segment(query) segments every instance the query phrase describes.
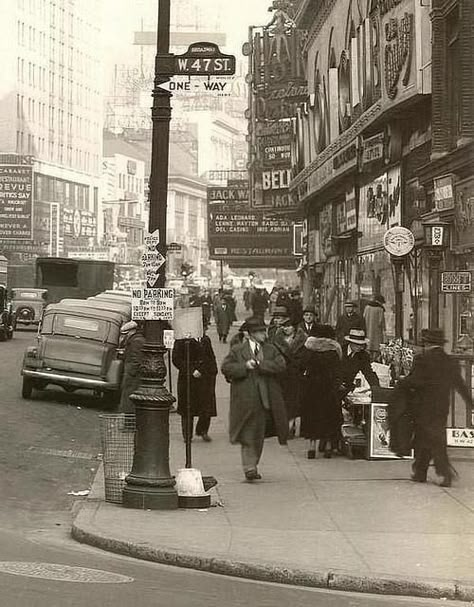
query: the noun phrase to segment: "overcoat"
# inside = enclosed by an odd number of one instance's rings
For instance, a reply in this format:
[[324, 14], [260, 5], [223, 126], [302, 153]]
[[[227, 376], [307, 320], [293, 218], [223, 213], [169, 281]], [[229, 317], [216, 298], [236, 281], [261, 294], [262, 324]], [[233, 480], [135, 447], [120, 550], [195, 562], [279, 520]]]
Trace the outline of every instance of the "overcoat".
[[301, 404], [303, 393], [303, 368], [301, 362], [305, 343], [307, 337], [302, 329], [298, 329], [291, 340], [287, 339], [282, 329], [278, 328], [274, 335], [272, 343], [280, 352], [284, 356], [287, 370], [285, 374], [280, 377], [280, 382], [287, 412], [288, 419], [290, 420], [299, 416], [301, 412]]
[[371, 367], [370, 356], [368, 352], [365, 350], [349, 355], [347, 351], [343, 354], [341, 370], [342, 381], [345, 387], [344, 391], [346, 394], [354, 389], [354, 380], [358, 372], [362, 372], [362, 373], [370, 386], [379, 386], [380, 384], [378, 377]]
[[344, 339], [349, 333], [351, 329], [361, 329], [365, 330], [365, 319], [357, 312], [352, 313], [354, 314], [349, 315], [344, 313], [338, 318], [336, 326], [336, 337], [338, 342], [342, 345], [344, 350], [346, 348], [347, 344]]
[[[210, 338], [206, 335], [200, 340], [193, 339], [189, 341], [190, 355], [190, 386], [191, 416], [197, 416], [203, 415], [213, 417], [217, 415], [215, 390], [216, 380], [218, 369]], [[178, 370], [178, 413], [186, 416], [187, 406], [187, 384], [185, 340], [176, 340], [172, 354], [172, 362]], [[202, 378], [195, 378], [191, 375], [197, 369], [201, 374]]]
[[370, 301], [364, 309], [364, 315], [363, 315], [366, 327], [366, 334], [369, 341], [368, 347], [369, 351], [380, 352], [380, 344], [383, 342], [385, 330], [385, 310], [382, 304], [375, 301]]
[[457, 390], [465, 401], [472, 406], [471, 395], [462, 377], [457, 361], [448, 356], [441, 347], [434, 347], [415, 357], [412, 369], [409, 375], [399, 382], [397, 389], [405, 392], [415, 426], [415, 446], [421, 448], [431, 448], [435, 445], [446, 444], [446, 427], [450, 404], [450, 393], [452, 389]]
[[262, 406], [262, 390], [258, 383], [262, 383], [268, 398], [267, 402], [273, 423], [273, 428], [267, 428], [267, 436], [277, 435], [280, 444], [286, 444], [289, 430], [287, 414], [279, 380], [279, 375], [284, 373], [286, 369], [284, 357], [273, 345], [266, 342], [262, 346], [263, 359], [257, 369], [249, 370], [246, 366], [247, 361], [253, 358], [249, 340], [245, 340], [240, 344], [232, 346], [222, 365], [222, 372], [231, 385], [231, 392], [229, 422], [229, 432], [231, 444], [239, 443], [239, 437], [242, 430], [251, 420], [256, 409]]
[[228, 302], [218, 301], [215, 306], [214, 311], [214, 316], [216, 324], [217, 331], [219, 335], [228, 335], [231, 326], [233, 321], [232, 320], [234, 313]]
[[342, 354], [340, 345], [333, 339], [310, 337], [306, 343], [304, 359], [305, 379], [301, 426], [301, 436], [312, 440], [321, 439], [335, 439], [338, 435], [342, 421], [341, 402], [339, 391], [341, 380], [341, 358]]

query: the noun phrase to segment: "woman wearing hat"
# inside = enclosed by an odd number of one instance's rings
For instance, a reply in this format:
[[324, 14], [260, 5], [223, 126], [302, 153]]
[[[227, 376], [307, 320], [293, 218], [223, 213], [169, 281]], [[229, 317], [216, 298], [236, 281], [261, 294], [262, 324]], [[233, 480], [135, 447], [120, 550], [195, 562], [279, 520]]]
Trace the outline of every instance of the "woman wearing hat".
[[250, 482], [261, 479], [258, 469], [265, 437], [277, 435], [281, 445], [287, 444], [288, 434], [288, 423], [285, 406], [278, 377], [286, 371], [285, 359], [274, 346], [266, 341], [266, 324], [257, 318], [253, 318], [246, 321], [249, 338], [231, 348], [222, 365], [222, 372], [231, 385], [229, 431], [231, 444], [241, 444], [242, 464], [246, 480]]
[[415, 358], [412, 370], [408, 376], [400, 381], [396, 389], [404, 396], [414, 421], [414, 435], [415, 458], [412, 480], [421, 483], [426, 482], [429, 464], [433, 459], [436, 473], [441, 477], [441, 486], [446, 487], [451, 486], [454, 471], [449, 462], [447, 451], [446, 436], [447, 419], [450, 406], [450, 397], [452, 390], [457, 390], [468, 406], [472, 407], [472, 398], [470, 392], [461, 375], [457, 361], [443, 351], [445, 340], [443, 330], [436, 328], [422, 331], [422, 338], [424, 346], [424, 352]]
[[363, 329], [352, 328], [345, 337], [345, 341], [347, 345], [342, 360], [342, 390], [345, 396], [355, 388], [354, 381], [356, 375], [361, 371], [370, 386], [380, 386], [379, 380], [372, 368], [369, 354], [367, 348], [369, 342]]
[[329, 459], [332, 455], [332, 449], [337, 444], [342, 418], [339, 391], [341, 380], [341, 367], [342, 349], [335, 339], [335, 331], [328, 325], [319, 325], [315, 330], [314, 335], [307, 338], [305, 344], [304, 366], [306, 379], [305, 384], [302, 411], [301, 434], [310, 441], [309, 449], [307, 455], [309, 459], [316, 459], [316, 440], [319, 440], [319, 450]]

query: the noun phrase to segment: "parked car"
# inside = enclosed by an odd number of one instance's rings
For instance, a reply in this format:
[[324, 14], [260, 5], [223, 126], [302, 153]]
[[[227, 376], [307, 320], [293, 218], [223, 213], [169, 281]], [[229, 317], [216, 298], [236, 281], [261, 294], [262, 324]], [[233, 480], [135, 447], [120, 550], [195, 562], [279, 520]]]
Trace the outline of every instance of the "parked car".
[[123, 316], [123, 322], [128, 322], [131, 318], [131, 303], [127, 303], [126, 301], [116, 301], [97, 299], [94, 296], [86, 300], [70, 298], [63, 299], [60, 303], [74, 308], [81, 307], [86, 307], [96, 309], [106, 310], [118, 313]]
[[8, 301], [8, 293], [6, 287], [0, 284], [0, 341], [4, 341], [13, 337], [14, 325], [14, 316], [11, 302]]
[[12, 307], [14, 316], [13, 325], [15, 330], [20, 325], [26, 326], [35, 325], [39, 325], [44, 309], [47, 304], [48, 291], [46, 289], [26, 288], [16, 288], [12, 290]]
[[118, 351], [120, 328], [124, 320], [122, 313], [85, 306], [72, 306], [60, 303], [49, 305], [45, 310], [37, 338], [37, 345], [27, 348], [24, 356], [22, 370], [23, 382], [21, 395], [25, 398], [31, 398], [34, 389], [44, 390], [48, 385], [60, 386], [67, 392], [73, 392], [79, 389], [89, 389], [102, 396], [107, 404], [114, 405], [119, 402], [123, 368], [123, 362]]

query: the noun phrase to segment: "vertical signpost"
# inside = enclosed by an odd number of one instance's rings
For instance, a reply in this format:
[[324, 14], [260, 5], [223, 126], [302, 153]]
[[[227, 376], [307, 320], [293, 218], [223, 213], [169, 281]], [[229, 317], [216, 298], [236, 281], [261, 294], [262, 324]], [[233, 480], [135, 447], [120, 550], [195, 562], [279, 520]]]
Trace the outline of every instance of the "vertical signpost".
[[125, 507], [154, 510], [170, 510], [178, 508], [178, 497], [169, 464], [169, 411], [175, 399], [165, 386], [166, 378], [164, 331], [169, 328], [165, 321], [172, 317], [172, 291], [165, 288], [165, 262], [167, 251], [166, 237], [170, 122], [171, 118], [171, 94], [161, 86], [175, 73], [194, 75], [204, 69], [206, 74], [235, 72], [235, 57], [233, 65], [229, 58], [221, 55], [217, 46], [206, 43], [198, 43], [190, 48], [186, 57], [180, 56], [182, 64], [169, 52], [170, 40], [170, 0], [158, 0], [158, 30], [152, 114], [153, 129], [150, 186], [150, 205], [149, 228], [151, 233], [146, 242], [147, 250], [142, 259], [147, 286], [135, 291], [135, 314], [140, 314], [145, 322], [145, 342], [140, 373], [140, 386], [130, 399], [135, 403], [137, 428], [133, 466], [123, 491], [123, 503]]

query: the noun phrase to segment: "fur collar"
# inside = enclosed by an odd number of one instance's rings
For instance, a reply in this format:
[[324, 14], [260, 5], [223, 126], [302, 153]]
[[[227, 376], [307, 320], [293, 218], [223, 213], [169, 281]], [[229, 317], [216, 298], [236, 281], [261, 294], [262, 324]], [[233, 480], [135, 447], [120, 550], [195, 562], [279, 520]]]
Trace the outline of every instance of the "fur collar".
[[342, 349], [339, 343], [334, 340], [327, 338], [308, 337], [305, 343], [305, 348], [313, 352], [319, 352], [317, 353], [332, 351], [336, 351], [339, 357], [342, 358]]

